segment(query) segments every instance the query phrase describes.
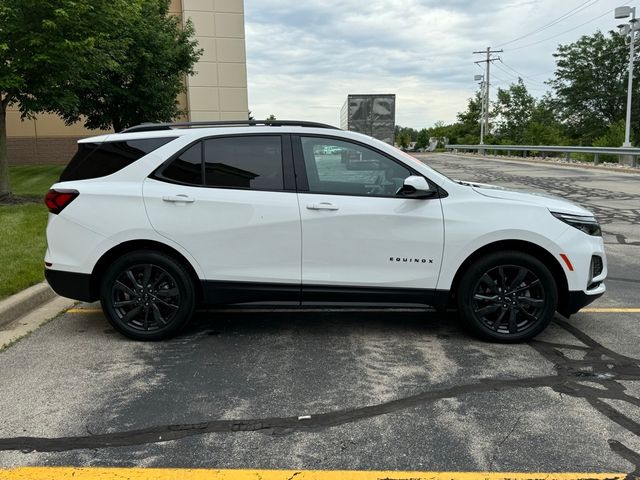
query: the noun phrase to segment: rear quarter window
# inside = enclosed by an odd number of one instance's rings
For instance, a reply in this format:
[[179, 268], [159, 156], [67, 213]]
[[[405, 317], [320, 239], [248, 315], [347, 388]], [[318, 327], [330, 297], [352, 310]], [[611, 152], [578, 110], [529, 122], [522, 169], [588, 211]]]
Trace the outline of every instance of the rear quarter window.
[[160, 147], [175, 139], [176, 137], [157, 138], [97, 143], [78, 143], [78, 150], [62, 173], [59, 181], [83, 180], [102, 177], [113, 174]]

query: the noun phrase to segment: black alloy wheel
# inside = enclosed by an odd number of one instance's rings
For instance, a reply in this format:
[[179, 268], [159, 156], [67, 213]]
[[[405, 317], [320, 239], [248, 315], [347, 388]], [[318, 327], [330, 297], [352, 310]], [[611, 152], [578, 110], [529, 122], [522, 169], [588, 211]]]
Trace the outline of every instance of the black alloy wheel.
[[553, 277], [547, 267], [534, 257], [520, 252], [496, 252], [474, 263], [466, 273], [460, 283], [458, 302], [460, 312], [467, 323], [478, 335], [486, 339], [504, 342], [515, 342], [529, 339], [538, 334], [547, 326], [552, 319], [557, 305], [557, 288]]
[[192, 282], [188, 274], [179, 262], [161, 253], [140, 251], [130, 253], [122, 257], [108, 268], [101, 288], [101, 301], [103, 309], [108, 319], [116, 329], [128, 337], [137, 340], [158, 340], [168, 338], [178, 333], [190, 319], [194, 308], [194, 295]]

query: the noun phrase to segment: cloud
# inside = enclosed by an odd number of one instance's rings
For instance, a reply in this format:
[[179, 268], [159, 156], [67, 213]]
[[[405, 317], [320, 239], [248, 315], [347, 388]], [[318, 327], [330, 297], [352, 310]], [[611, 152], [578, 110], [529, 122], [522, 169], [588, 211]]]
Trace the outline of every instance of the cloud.
[[[254, 116], [259, 119], [274, 113], [278, 118], [313, 120], [338, 125], [340, 108], [348, 93], [395, 93], [397, 97], [397, 123], [418, 128], [429, 126], [439, 120], [451, 122], [477, 88], [472, 76], [483, 73], [473, 62], [484, 58], [471, 52], [503, 43], [533, 31], [583, 3], [576, 0], [569, 5], [547, 0], [345, 0], [246, 0], [245, 5], [249, 104]], [[614, 0], [590, 0], [584, 9], [568, 16], [551, 27], [505, 46], [501, 57], [510, 68], [500, 64], [493, 69], [493, 90], [515, 80], [518, 75], [512, 69], [526, 76], [525, 81], [534, 94], [541, 95], [546, 90], [542, 82], [550, 76], [554, 66], [552, 54], [559, 41], [567, 43], [599, 28], [607, 30], [615, 24], [610, 14], [556, 39], [510, 53], [509, 49], [535, 42], [576, 26], [618, 5]]]

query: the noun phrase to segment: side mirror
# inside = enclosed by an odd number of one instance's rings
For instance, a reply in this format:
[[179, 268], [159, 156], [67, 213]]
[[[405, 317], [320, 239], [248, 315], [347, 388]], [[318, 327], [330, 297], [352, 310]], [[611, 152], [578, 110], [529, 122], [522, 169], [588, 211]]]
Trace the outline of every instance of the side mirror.
[[419, 199], [430, 198], [437, 194], [437, 190], [431, 187], [424, 177], [420, 176], [409, 176], [404, 180], [403, 185], [396, 193], [396, 196]]

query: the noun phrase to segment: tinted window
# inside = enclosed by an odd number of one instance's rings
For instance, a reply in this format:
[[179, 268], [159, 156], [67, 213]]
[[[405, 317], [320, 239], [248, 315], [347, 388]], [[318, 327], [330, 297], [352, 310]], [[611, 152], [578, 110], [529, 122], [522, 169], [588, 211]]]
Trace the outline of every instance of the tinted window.
[[240, 137], [235, 137], [217, 138], [205, 140], [204, 145], [205, 171], [205, 184], [212, 187], [245, 188], [260, 190], [283, 190], [283, 170], [281, 136], [254, 136]]
[[182, 183], [194, 185], [202, 185], [202, 143], [198, 142], [182, 153], [177, 157], [162, 171], [161, 176], [163, 178]]
[[314, 137], [301, 137], [305, 166], [308, 178], [310, 192], [355, 195], [387, 196], [393, 197], [402, 186], [404, 181], [412, 173], [407, 168], [383, 155], [375, 151], [360, 145], [333, 139]]
[[103, 177], [114, 173], [129, 165], [147, 154], [173, 140], [174, 138], [156, 138], [114, 142], [92, 143], [78, 143], [78, 150], [61, 175], [60, 181], [79, 180]]

